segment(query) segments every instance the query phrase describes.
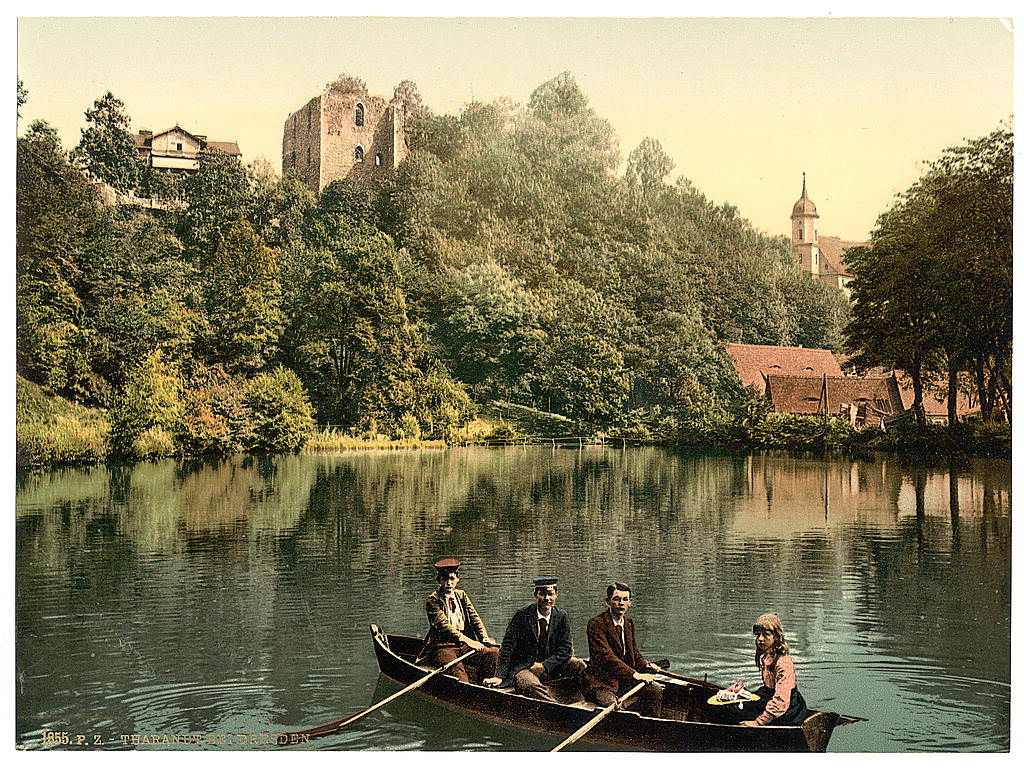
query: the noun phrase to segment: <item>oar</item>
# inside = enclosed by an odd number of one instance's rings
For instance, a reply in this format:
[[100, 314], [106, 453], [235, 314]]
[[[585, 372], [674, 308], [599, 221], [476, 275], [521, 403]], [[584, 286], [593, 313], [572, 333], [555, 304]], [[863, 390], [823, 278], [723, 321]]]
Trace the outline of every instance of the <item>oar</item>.
[[303, 742], [335, 733], [339, 730], [339, 725], [360, 712], [355, 712], [348, 716], [337, 719], [323, 725], [296, 732], [278, 734], [276, 740], [278, 745], [287, 745]]
[[721, 689], [718, 685], [714, 685], [713, 683], [709, 683], [705, 680], [699, 680], [677, 674], [669, 671], [662, 667], [661, 671], [656, 673], [656, 675], [660, 674], [670, 678], [693, 684], [705, 685]]
[[856, 716], [847, 715], [843, 714], [839, 714], [839, 720], [836, 726], [843, 725], [853, 723], [861, 721], [868, 721], [868, 718]]
[[575, 742], [588, 732], [609, 714], [620, 707], [624, 702], [637, 693], [648, 683], [646, 682], [640, 682], [615, 702], [599, 711], [596, 715], [580, 728], [551, 750], [552, 753], [560, 751]]
[[[702, 685], [722, 689], [719, 685], [687, 677], [664, 670], [659, 673], [667, 677], [693, 684]], [[839, 718], [838, 726], [862, 721], [868, 721], [868, 718], [842, 714], [838, 714]]]
[[423, 677], [368, 708], [345, 718], [331, 722], [321, 726], [301, 731], [283, 734], [277, 737], [279, 745], [303, 742], [308, 739], [317, 738], [337, 732], [364, 717], [377, 710], [401, 696], [418, 688], [432, 678], [447, 671], [458, 663], [475, 654], [478, 650], [471, 650], [466, 653], [432, 671]]

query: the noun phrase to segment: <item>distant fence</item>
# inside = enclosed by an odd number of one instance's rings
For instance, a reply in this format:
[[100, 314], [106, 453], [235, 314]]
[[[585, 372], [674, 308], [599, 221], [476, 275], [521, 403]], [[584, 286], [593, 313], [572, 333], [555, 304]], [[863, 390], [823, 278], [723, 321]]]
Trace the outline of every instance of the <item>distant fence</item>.
[[576, 446], [627, 446], [629, 442], [638, 443], [645, 443], [649, 440], [632, 437], [618, 436], [605, 436], [601, 437], [585, 436], [563, 436], [559, 437], [509, 437], [505, 438], [493, 437], [471, 442], [478, 445], [496, 446], [527, 445]]

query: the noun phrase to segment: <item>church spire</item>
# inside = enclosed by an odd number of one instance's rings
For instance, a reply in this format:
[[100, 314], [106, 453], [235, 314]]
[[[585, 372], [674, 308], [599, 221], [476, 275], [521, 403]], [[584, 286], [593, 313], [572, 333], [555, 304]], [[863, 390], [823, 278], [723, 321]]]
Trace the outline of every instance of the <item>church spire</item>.
[[791, 216], [792, 226], [792, 239], [804, 271], [814, 275], [819, 274], [818, 232], [816, 220], [820, 219], [815, 204], [808, 198], [806, 179], [806, 172], [802, 172], [802, 193], [800, 199], [794, 204]]

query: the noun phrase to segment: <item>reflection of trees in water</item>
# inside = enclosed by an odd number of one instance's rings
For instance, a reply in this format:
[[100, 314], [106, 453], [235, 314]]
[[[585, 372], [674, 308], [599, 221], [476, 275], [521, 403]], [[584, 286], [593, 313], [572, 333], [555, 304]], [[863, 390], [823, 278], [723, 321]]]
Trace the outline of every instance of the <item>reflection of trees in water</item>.
[[[1004, 681], [1008, 642], [1006, 618], [1009, 604], [1009, 464], [983, 461], [956, 467], [901, 465], [893, 459], [822, 460], [773, 452], [754, 455], [641, 449], [516, 447], [494, 449], [227, 458], [218, 462], [161, 462], [40, 475], [18, 480], [18, 636], [18, 669], [30, 677], [53, 661], [70, 678], [91, 670], [99, 672], [83, 702], [130, 689], [138, 682], [259, 681], [259, 694], [223, 696], [243, 709], [273, 703], [283, 724], [298, 725], [308, 714], [302, 689], [330, 676], [341, 690], [373, 663], [365, 627], [371, 620], [402, 633], [426, 630], [421, 601], [433, 587], [433, 560], [453, 554], [465, 561], [464, 584], [497, 637], [514, 607], [530, 601], [530, 578], [550, 571], [561, 578], [560, 605], [568, 610], [578, 636], [587, 618], [603, 609], [603, 587], [611, 578], [630, 581], [636, 593], [635, 617], [642, 647], [648, 651], [704, 651], [749, 665], [749, 623], [761, 611], [778, 611], [803, 652], [847, 632], [851, 642], [863, 635], [892, 656], [962, 657], [966, 671]], [[163, 714], [180, 728], [209, 729], [210, 713]], [[29, 692], [23, 714], [54, 707]], [[142, 716], [129, 705], [119, 705], [125, 725]], [[67, 614], [66, 629], [54, 632], [51, 616]], [[357, 704], [373, 693], [347, 693]]]
[[[61, 705], [65, 708], [116, 712], [114, 722], [125, 731], [143, 730], [145, 719], [157, 720], [161, 729], [207, 729], [220, 716], [197, 709], [186, 719], [171, 702], [163, 706], [101, 703], [108, 694], [128, 692], [148, 682], [171, 684], [201, 682], [225, 688], [220, 707], [236, 697], [238, 710], [251, 710], [268, 696], [234, 691], [227, 683], [243, 681], [268, 670], [274, 657], [276, 587], [279, 579], [273, 535], [299, 520], [316, 468], [296, 466], [294, 457], [274, 458], [271, 465], [250, 456], [213, 461], [161, 462], [96, 468], [59, 474], [53, 487], [40, 483], [25, 485], [25, 497], [19, 497], [18, 550], [19, 557], [18, 670], [30, 678], [42, 670], [58, 677], [63, 669], [77, 681], [81, 696]], [[29, 689], [22, 693], [18, 712], [32, 714], [53, 713], [54, 704], [35, 700], [44, 693]], [[96, 681], [82, 683], [82, 672], [98, 671]], [[56, 631], [48, 617], [67, 617]], [[48, 588], [44, 596], [32, 588], [41, 584]]]
[[[968, 688], [987, 687], [990, 682], [1009, 682], [1010, 535], [1008, 471], [990, 468], [965, 480], [961, 466], [945, 469], [908, 468], [903, 481], [898, 522], [894, 528], [856, 532], [859, 552], [848, 561], [861, 589], [856, 596], [855, 629], [870, 634], [872, 647], [900, 659], [958, 662], [950, 677]], [[914, 686], [937, 699], [948, 698], [950, 684], [922, 677]]]

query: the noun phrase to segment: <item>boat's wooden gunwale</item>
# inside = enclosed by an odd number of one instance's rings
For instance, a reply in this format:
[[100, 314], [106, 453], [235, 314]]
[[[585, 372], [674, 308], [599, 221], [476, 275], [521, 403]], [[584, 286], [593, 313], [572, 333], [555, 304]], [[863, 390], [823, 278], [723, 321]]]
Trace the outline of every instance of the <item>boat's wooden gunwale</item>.
[[[595, 727], [584, 740], [589, 743], [635, 750], [690, 752], [705, 751], [784, 751], [791, 752], [824, 751], [839, 716], [826, 712], [815, 712], [803, 726], [785, 726], [745, 727], [704, 722], [648, 717], [629, 711], [615, 711]], [[562, 737], [571, 733], [593, 716], [594, 705], [553, 703], [542, 701], [509, 691], [462, 682], [450, 676], [439, 676], [430, 680], [417, 691], [450, 709], [516, 729]], [[400, 684], [407, 684], [430, 671], [404, 658], [392, 646], [411, 654], [421, 642], [418, 638], [382, 633], [376, 625], [371, 627], [375, 652], [381, 673]], [[696, 680], [690, 680], [696, 685], [703, 685]]]

